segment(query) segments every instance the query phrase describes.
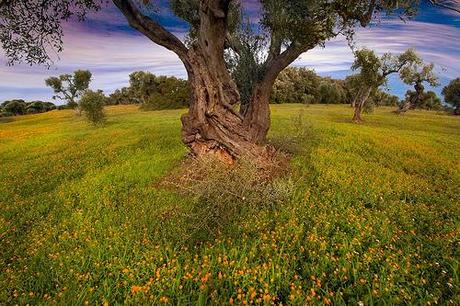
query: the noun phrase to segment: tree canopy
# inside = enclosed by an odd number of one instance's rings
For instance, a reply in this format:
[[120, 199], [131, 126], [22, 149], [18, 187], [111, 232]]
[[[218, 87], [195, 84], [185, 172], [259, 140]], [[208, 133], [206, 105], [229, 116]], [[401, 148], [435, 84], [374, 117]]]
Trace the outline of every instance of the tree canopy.
[[[355, 60], [351, 68], [359, 73], [349, 80], [356, 84], [357, 82], [359, 88], [355, 95], [355, 99], [353, 102], [355, 109], [353, 120], [356, 122], [362, 122], [361, 113], [370, 97], [375, 94], [379, 87], [387, 84], [388, 76], [395, 73], [401, 73], [411, 67], [415, 67], [423, 62], [413, 49], [409, 49], [403, 53], [398, 55], [390, 53], [386, 53], [379, 57], [377, 55], [374, 51], [365, 48], [360, 50], [355, 51]], [[407, 75], [413, 75], [413, 73], [406, 72]]]
[[50, 77], [45, 80], [46, 85], [52, 88], [55, 94], [52, 99], [59, 99], [63, 100], [67, 102], [68, 106], [73, 107], [77, 107], [78, 105], [77, 99], [82, 95], [84, 91], [88, 89], [92, 77], [92, 73], [87, 70], [78, 70], [71, 74], [65, 74], [55, 77]]
[[460, 78], [455, 78], [457, 79], [452, 80], [447, 86], [443, 88], [442, 95], [444, 96], [445, 102], [451, 105], [455, 108], [455, 113], [456, 115], [460, 115]]

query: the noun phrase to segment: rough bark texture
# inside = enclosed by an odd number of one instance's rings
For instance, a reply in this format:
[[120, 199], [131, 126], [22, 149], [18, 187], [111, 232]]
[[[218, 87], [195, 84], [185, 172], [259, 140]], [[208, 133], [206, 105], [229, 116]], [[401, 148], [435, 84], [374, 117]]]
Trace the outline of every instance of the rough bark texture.
[[368, 100], [372, 90], [372, 88], [368, 87], [366, 88], [361, 88], [358, 93], [358, 94], [352, 104], [354, 105], [354, 111], [353, 122], [357, 123], [361, 123], [363, 121], [361, 115], [365, 105], [366, 101]]
[[416, 83], [414, 87], [415, 89], [415, 95], [414, 95], [403, 104], [395, 111], [397, 114], [401, 114], [405, 113], [411, 109], [414, 109], [417, 105], [424, 91], [424, 86], [420, 83]]
[[189, 80], [192, 92], [192, 102], [188, 113], [182, 116], [182, 122], [183, 126], [182, 133], [182, 140], [191, 150], [194, 155], [214, 154], [223, 159], [232, 160], [234, 157], [245, 154], [257, 154], [260, 148], [252, 140], [250, 130], [246, 128], [243, 117], [233, 108], [240, 100], [238, 91], [234, 83], [227, 74], [225, 67], [218, 69], [214, 66], [208, 64], [205, 57], [200, 50], [194, 50], [195, 54], [191, 58], [191, 71], [189, 71]]
[[[246, 120], [234, 107], [241, 102], [238, 89], [226, 67], [224, 59], [225, 35], [221, 34], [227, 32], [227, 16], [228, 4], [224, 1], [210, 1], [205, 5], [201, 6], [201, 30], [198, 40], [198, 44], [190, 49], [188, 53], [188, 65], [187, 70], [192, 93], [191, 105], [187, 114], [182, 117], [183, 128], [182, 133], [183, 142], [190, 148], [192, 153], [196, 155], [212, 154], [224, 160], [232, 160], [239, 155], [257, 155], [262, 153], [263, 148], [259, 146], [268, 131], [269, 119], [262, 114], [253, 121]], [[250, 109], [247, 114], [252, 114]]]

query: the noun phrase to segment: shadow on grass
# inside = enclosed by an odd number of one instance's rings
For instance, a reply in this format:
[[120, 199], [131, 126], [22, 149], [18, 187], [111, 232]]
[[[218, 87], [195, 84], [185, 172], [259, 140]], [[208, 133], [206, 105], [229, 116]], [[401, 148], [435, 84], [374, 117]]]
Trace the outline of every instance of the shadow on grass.
[[10, 117], [0, 117], [0, 124], [5, 123], [13, 122], [15, 121], [14, 118]]

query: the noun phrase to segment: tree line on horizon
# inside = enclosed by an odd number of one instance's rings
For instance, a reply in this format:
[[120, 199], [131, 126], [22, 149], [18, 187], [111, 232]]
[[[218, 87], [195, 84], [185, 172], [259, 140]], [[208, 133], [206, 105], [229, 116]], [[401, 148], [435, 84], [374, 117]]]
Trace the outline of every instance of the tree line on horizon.
[[[386, 80], [377, 80], [366, 99], [358, 101], [361, 97], [363, 85], [372, 80], [365, 65], [371, 66], [382, 59], [377, 58], [374, 52], [366, 49], [358, 50], [353, 70], [361, 70], [358, 74], [351, 75], [342, 80], [318, 75], [314, 69], [295, 67], [288, 67], [280, 74], [275, 82], [271, 95], [270, 103], [275, 104], [291, 103], [314, 104], [349, 104], [360, 112], [372, 112], [374, 107], [387, 106], [398, 107], [397, 113], [400, 109], [446, 110], [456, 114], [460, 113], [458, 105], [455, 101], [458, 97], [459, 79], [453, 81], [443, 91], [446, 104], [450, 101], [454, 109], [442, 104], [441, 100], [434, 91], [419, 92], [408, 90], [404, 99], [400, 100], [397, 96], [390, 94], [385, 86]], [[190, 92], [187, 81], [176, 77], [158, 76], [150, 72], [140, 71], [131, 73], [129, 77], [129, 85], [116, 90], [109, 95], [105, 95], [102, 90], [97, 90], [98, 96], [89, 90], [92, 75], [90, 71], [84, 70], [78, 70], [71, 74], [64, 74], [57, 77], [51, 77], [46, 80], [46, 85], [54, 90], [53, 99], [59, 99], [66, 104], [57, 106], [52, 102], [35, 101], [27, 102], [22, 99], [7, 100], [0, 104], [0, 117], [4, 117], [40, 113], [58, 109], [75, 109], [81, 113], [79, 105], [81, 99], [86, 93], [94, 99], [99, 98], [101, 107], [110, 105], [135, 104], [140, 105], [141, 110], [153, 110], [187, 108], [190, 102]], [[432, 65], [426, 65], [424, 69], [420, 68], [431, 85], [436, 85], [437, 79], [434, 75]], [[414, 78], [414, 72], [407, 69], [403, 71], [406, 79]], [[412, 67], [419, 78], [422, 78], [416, 68]], [[389, 65], [382, 60], [379, 65]], [[386, 54], [381, 58], [390, 57], [393, 55]], [[410, 79], [404, 83], [413, 84]], [[405, 57], [409, 51], [399, 56]], [[368, 62], [363, 62], [363, 55]]]

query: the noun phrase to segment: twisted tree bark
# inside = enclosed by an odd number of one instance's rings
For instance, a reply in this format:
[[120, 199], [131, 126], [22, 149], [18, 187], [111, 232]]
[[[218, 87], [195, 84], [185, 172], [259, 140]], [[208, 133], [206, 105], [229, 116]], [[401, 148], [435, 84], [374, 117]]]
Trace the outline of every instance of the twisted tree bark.
[[414, 109], [417, 105], [424, 91], [424, 86], [420, 83], [416, 83], [414, 87], [415, 91], [415, 95], [412, 96], [394, 112], [398, 113], [396, 114], [401, 114], [405, 113], [411, 109]]
[[361, 123], [363, 121], [361, 115], [364, 108], [364, 106], [370, 95], [372, 91], [372, 87], [365, 87], [360, 89], [357, 96], [352, 104], [354, 105], [354, 111], [353, 122], [357, 123]]

